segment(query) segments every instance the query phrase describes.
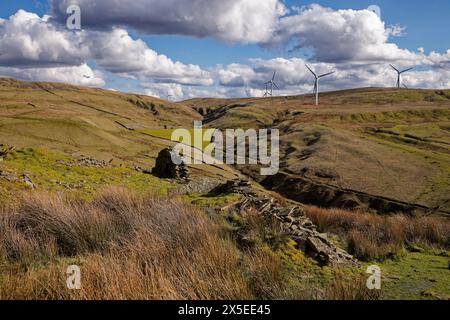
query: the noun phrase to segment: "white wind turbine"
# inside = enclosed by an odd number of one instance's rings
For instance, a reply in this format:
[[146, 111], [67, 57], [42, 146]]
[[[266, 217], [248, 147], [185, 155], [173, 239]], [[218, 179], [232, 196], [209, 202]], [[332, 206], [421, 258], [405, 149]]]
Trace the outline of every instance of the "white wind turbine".
[[319, 105], [319, 79], [330, 75], [335, 73], [334, 71], [322, 75], [318, 75], [307, 65], [305, 65], [312, 74], [314, 75], [315, 79], [314, 92], [316, 96], [316, 105]]
[[[396, 71], [398, 75], [397, 82], [397, 88], [401, 88], [402, 84], [402, 74], [411, 70], [415, 68], [412, 68], [414, 67], [406, 69], [402, 71], [396, 68], [391, 64], [390, 66]], [[406, 86], [405, 84], [405, 88], [407, 88]]]
[[[273, 97], [273, 91], [274, 87], [279, 90], [279, 88], [275, 81], [276, 73], [276, 71], [275, 71], [271, 80], [265, 83], [266, 87], [266, 92], [264, 96], [266, 97], [269, 96]], [[269, 86], [270, 88], [270, 93], [269, 90]]]

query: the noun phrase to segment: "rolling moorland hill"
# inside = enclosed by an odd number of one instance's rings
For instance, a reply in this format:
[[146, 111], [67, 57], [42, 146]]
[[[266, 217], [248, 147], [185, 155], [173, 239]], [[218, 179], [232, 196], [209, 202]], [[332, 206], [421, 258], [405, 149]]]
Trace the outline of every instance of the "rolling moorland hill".
[[450, 90], [416, 90], [369, 88], [323, 93], [320, 106], [313, 105], [314, 97], [310, 95], [261, 99], [196, 99], [185, 101], [181, 105], [189, 105], [203, 115], [208, 126], [215, 128], [275, 128], [280, 130], [281, 140], [281, 171], [276, 177], [261, 178], [255, 168], [243, 166], [240, 170], [256, 179], [267, 188], [275, 190], [292, 199], [321, 206], [373, 209], [379, 213], [401, 211], [423, 210], [448, 214], [450, 209]]
[[[0, 299], [115, 299], [209, 298], [254, 299], [375, 299], [449, 299], [448, 275], [449, 240], [450, 122], [450, 91], [375, 89], [364, 89], [324, 93], [320, 107], [313, 106], [311, 95], [265, 99], [197, 99], [174, 103], [151, 97], [55, 83], [23, 82], [11, 79], [0, 79]], [[150, 173], [160, 150], [173, 145], [170, 136], [175, 128], [192, 129], [194, 120], [202, 120], [210, 128], [279, 128], [281, 136], [281, 168], [278, 176], [262, 178], [258, 167], [190, 165], [190, 183], [158, 178]], [[299, 206], [317, 227], [319, 232], [329, 233], [329, 242], [360, 259], [359, 266], [341, 270], [321, 265], [303, 251], [279, 223], [263, 220], [258, 212], [239, 212], [232, 206], [243, 201], [242, 194], [211, 192], [216, 185], [238, 178], [249, 179], [254, 189], [286, 206]], [[66, 291], [63, 267], [74, 263], [82, 266], [89, 284], [76, 294]], [[374, 263], [383, 268], [384, 291], [375, 293], [365, 290], [365, 269]], [[398, 212], [423, 211], [445, 216], [377, 215]], [[325, 207], [358, 209], [354, 211], [329, 209]]]
[[[140, 171], [153, 169], [158, 152], [173, 144], [167, 137], [150, 136], [144, 133], [145, 129], [157, 132], [185, 126], [201, 119], [200, 115], [190, 108], [151, 97], [121, 93], [105, 90], [79, 87], [56, 83], [21, 82], [11, 79], [0, 79], [0, 143], [6, 148], [13, 147], [19, 151], [13, 154], [14, 161], [3, 163], [5, 179], [0, 179], [1, 198], [13, 198], [14, 190], [26, 190], [26, 186], [16, 183], [15, 176], [25, 174], [36, 184], [52, 190], [68, 190], [91, 194], [102, 186], [119, 185], [133, 186], [139, 189], [145, 189], [151, 186], [164, 189], [165, 184]], [[235, 178], [238, 172], [226, 166], [198, 166], [193, 168], [193, 174], [221, 179]], [[101, 174], [99, 169], [107, 168], [107, 174]], [[88, 163], [88, 166], [76, 166], [80, 163]], [[72, 170], [75, 166], [80, 170]]]
[[70, 150], [79, 151], [84, 149], [97, 153], [105, 152], [109, 154], [115, 153], [119, 156], [127, 153], [135, 158], [136, 135], [126, 129], [178, 127], [188, 120], [200, 119], [199, 115], [189, 108], [172, 104], [166, 101], [144, 96], [125, 94], [104, 90], [77, 87], [63, 84], [21, 82], [9, 79], [2, 79], [0, 83], [1, 115], [2, 119], [0, 136], [5, 137], [13, 144], [30, 146], [36, 144]]

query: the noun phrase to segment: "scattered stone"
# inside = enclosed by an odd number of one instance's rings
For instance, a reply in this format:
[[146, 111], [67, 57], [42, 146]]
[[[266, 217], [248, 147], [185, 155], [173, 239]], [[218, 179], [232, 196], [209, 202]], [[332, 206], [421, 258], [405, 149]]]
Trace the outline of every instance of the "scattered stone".
[[202, 176], [196, 176], [195, 179], [191, 179], [188, 183], [185, 183], [176, 188], [169, 190], [169, 196], [175, 196], [193, 194], [205, 194], [209, 193], [218, 186], [224, 182], [218, 179]]
[[437, 293], [434, 289], [429, 289], [421, 292], [421, 296], [428, 298], [432, 298], [438, 300], [448, 300], [448, 297], [441, 296], [441, 295]]
[[23, 182], [31, 189], [36, 189], [36, 187], [32, 180], [31, 179], [28, 175], [24, 174], [25, 175], [22, 175]]
[[91, 158], [87, 157], [79, 160], [77, 164], [80, 166], [90, 167], [103, 168], [107, 167], [111, 163], [104, 161], [98, 160]]
[[82, 166], [86, 167], [99, 168], [104, 168], [112, 166], [112, 164], [113, 160], [107, 161], [99, 160], [92, 158], [83, 156], [75, 162], [72, 162], [58, 161], [58, 163], [62, 164], [69, 167]]
[[315, 235], [306, 238], [306, 248], [305, 252], [310, 256], [316, 260], [323, 266], [343, 267], [356, 265], [357, 261], [353, 257], [343, 250], [337, 247], [332, 244], [325, 238], [320, 235]]
[[13, 146], [9, 147], [2, 144], [0, 144], [0, 160], [2, 161], [8, 157], [8, 155], [15, 151], [15, 147]]
[[226, 183], [222, 185], [220, 185], [211, 191], [211, 193], [216, 194], [228, 194], [232, 193], [243, 194], [250, 194], [256, 196], [256, 194], [252, 191], [250, 182], [246, 180], [231, 180]]
[[15, 181], [19, 180], [18, 176], [13, 173], [11, 173], [3, 171], [0, 170], [0, 179], [4, 179], [10, 182], [17, 182]]
[[69, 190], [81, 189], [83, 188], [86, 181], [82, 181], [78, 183], [70, 183], [60, 182], [62, 181], [51, 180], [51, 182], [57, 185], [65, 188]]
[[237, 209], [243, 212], [253, 209], [269, 220], [274, 218], [280, 222], [284, 229], [297, 243], [297, 248], [316, 260], [323, 266], [344, 267], [357, 266], [358, 262], [355, 258], [329, 241], [326, 235], [319, 233], [316, 227], [309, 218], [306, 217], [303, 208], [296, 206], [290, 207], [281, 205], [276, 199], [265, 196], [259, 197], [252, 189], [250, 182], [243, 180], [227, 181], [227, 183], [216, 188], [212, 192], [217, 194], [226, 193], [235, 193], [243, 195], [244, 199], [236, 205]]
[[154, 169], [152, 170], [152, 174], [156, 176], [161, 178], [182, 180], [183, 181], [189, 181], [189, 172], [188, 168], [184, 162], [180, 160], [180, 164], [175, 164], [172, 159], [172, 155], [175, 157], [180, 157], [176, 154], [174, 154], [173, 149], [167, 148], [161, 151], [158, 156], [156, 160], [156, 164]]
[[31, 189], [36, 189], [36, 186], [31, 179], [27, 174], [24, 174], [20, 177], [13, 173], [2, 171], [0, 169], [0, 179], [4, 179], [10, 182], [21, 182], [25, 183], [25, 185]]

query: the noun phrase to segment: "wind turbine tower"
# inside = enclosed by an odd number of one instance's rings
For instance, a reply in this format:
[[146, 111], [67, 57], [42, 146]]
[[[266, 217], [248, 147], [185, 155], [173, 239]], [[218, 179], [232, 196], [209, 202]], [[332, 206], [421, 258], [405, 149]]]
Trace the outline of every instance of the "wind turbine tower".
[[270, 96], [270, 93], [268, 89], [268, 85], [266, 83], [265, 85], [265, 92], [263, 96], [263, 97], [267, 97]]
[[315, 79], [314, 92], [316, 96], [316, 105], [319, 105], [319, 80], [324, 77], [334, 74], [336, 72], [330, 72], [322, 75], [318, 75], [307, 65], [305, 65], [312, 74], [314, 75]]
[[391, 64], [390, 66], [396, 71], [398, 76], [397, 81], [397, 88], [401, 88], [402, 86], [402, 74], [407, 72], [415, 68], [411, 67], [413, 68], [404, 69], [406, 70], [401, 71], [395, 67]]

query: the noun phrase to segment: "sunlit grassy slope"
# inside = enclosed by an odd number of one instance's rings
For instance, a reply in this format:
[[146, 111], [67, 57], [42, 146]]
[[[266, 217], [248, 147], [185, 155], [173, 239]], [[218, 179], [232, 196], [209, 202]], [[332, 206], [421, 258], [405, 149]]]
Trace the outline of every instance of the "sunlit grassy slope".
[[[187, 133], [189, 133], [189, 137], [186, 137], [188, 141], [183, 141], [183, 138], [176, 139], [177, 135], [173, 135], [176, 133], [177, 129], [142, 129], [136, 130], [140, 133], [153, 137], [176, 142], [180, 142], [193, 147], [197, 147], [203, 150], [211, 144], [211, 135], [206, 130], [202, 129], [191, 129], [187, 128], [182, 130]], [[210, 139], [206, 139], [209, 135]]]
[[[185, 128], [192, 131], [194, 121], [204, 118], [209, 128], [279, 128], [281, 133], [281, 172], [316, 183], [446, 210], [450, 211], [450, 160], [449, 153], [450, 133], [450, 91], [428, 90], [364, 89], [325, 93], [321, 97], [321, 106], [315, 107], [312, 95], [266, 99], [195, 99], [176, 104], [154, 98], [105, 90], [78, 87], [61, 84], [22, 82], [10, 79], [0, 79], [0, 143], [21, 148], [37, 148], [54, 151], [76, 158], [88, 156], [107, 161], [112, 160], [149, 169], [153, 167], [155, 158], [161, 149], [172, 144], [169, 137], [175, 128]], [[222, 177], [234, 177], [233, 169], [202, 166], [194, 169], [202, 175], [206, 173]], [[264, 183], [257, 167], [243, 167], [241, 171]]]
[[158, 143], [127, 129], [176, 127], [188, 124], [200, 118], [198, 114], [189, 108], [178, 105], [174, 105], [165, 101], [149, 97], [118, 93], [110, 91], [77, 87], [61, 84], [53, 84], [27, 83], [4, 79], [0, 81], [0, 141], [17, 146], [38, 146], [67, 151], [75, 153], [87, 152], [106, 157], [114, 156], [118, 158], [141, 158], [147, 149], [146, 144], [159, 148]]
[[[37, 186], [44, 189], [68, 190], [77, 191], [86, 195], [92, 195], [103, 187], [114, 185], [126, 186], [139, 190], [152, 190], [164, 193], [168, 186], [163, 182], [135, 170], [136, 166], [151, 172], [158, 154], [162, 149], [174, 144], [169, 137], [143, 134], [147, 129], [151, 132], [171, 132], [176, 128], [193, 128], [194, 120], [200, 120], [201, 116], [189, 107], [146, 96], [120, 93], [106, 90], [78, 87], [64, 84], [23, 82], [10, 79], [0, 79], [0, 145], [14, 146], [17, 151], [0, 164], [0, 170], [6, 174], [19, 177], [24, 174], [28, 175]], [[231, 179], [236, 177], [236, 171], [225, 166], [193, 166], [191, 174], [223, 179]], [[0, 178], [0, 193], [3, 199], [11, 197], [15, 192], [26, 188], [23, 183], [12, 182], [5, 178]], [[113, 163], [110, 167], [100, 168], [87, 168], [81, 165], [76, 165], [77, 160], [84, 157]]]
[[[293, 97], [278, 97], [271, 99], [197, 99], [184, 101], [182, 105], [189, 105], [205, 115], [210, 121], [208, 125], [215, 128], [280, 128], [282, 153], [282, 171], [292, 176], [304, 178], [312, 182], [365, 193], [450, 211], [450, 90], [407, 90], [370, 88], [326, 93], [321, 95], [321, 106], [315, 107], [312, 95]], [[240, 168], [245, 172], [259, 178], [254, 168]]]

